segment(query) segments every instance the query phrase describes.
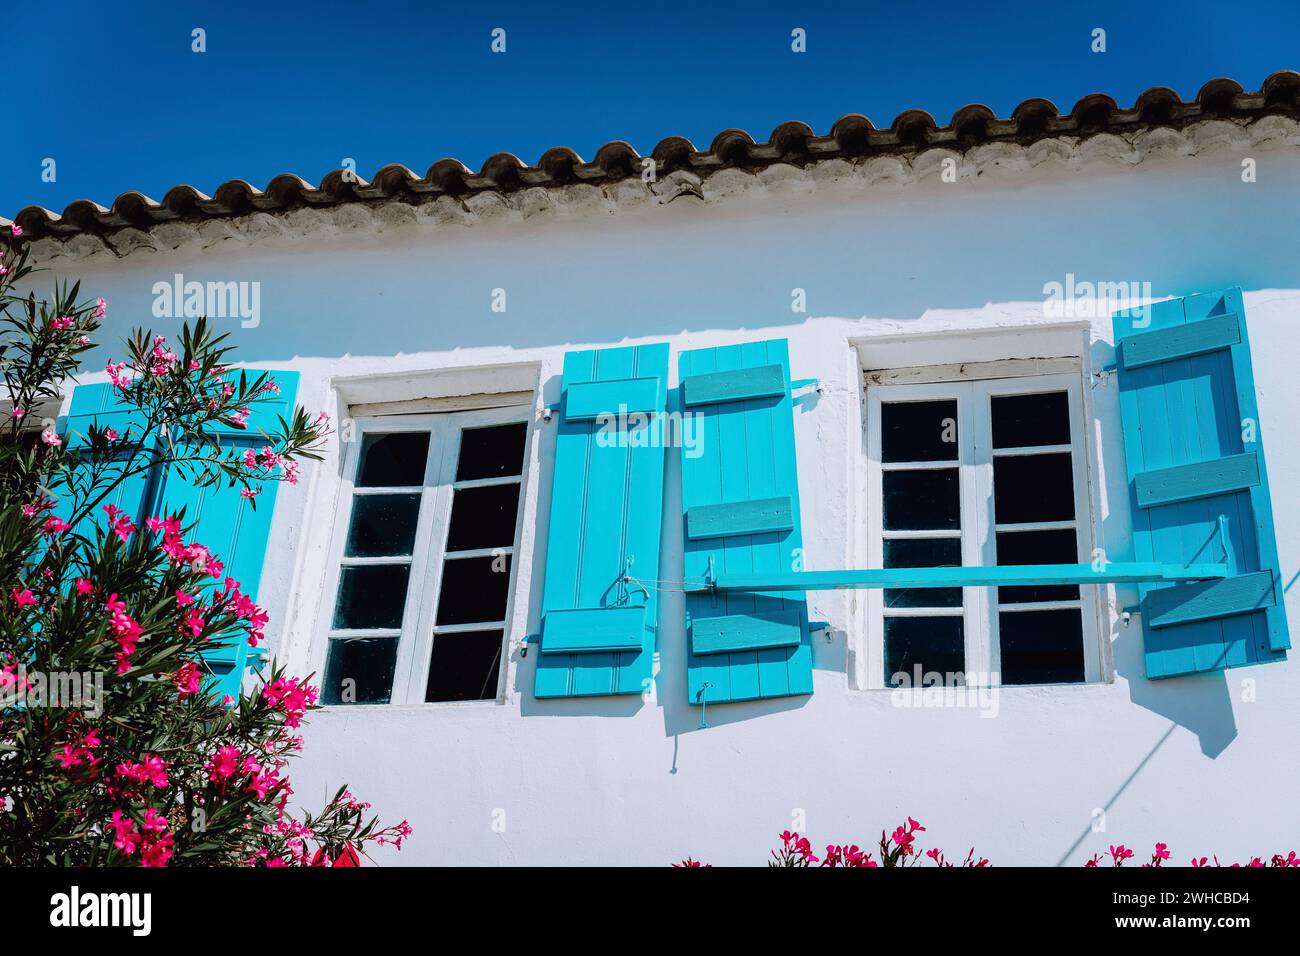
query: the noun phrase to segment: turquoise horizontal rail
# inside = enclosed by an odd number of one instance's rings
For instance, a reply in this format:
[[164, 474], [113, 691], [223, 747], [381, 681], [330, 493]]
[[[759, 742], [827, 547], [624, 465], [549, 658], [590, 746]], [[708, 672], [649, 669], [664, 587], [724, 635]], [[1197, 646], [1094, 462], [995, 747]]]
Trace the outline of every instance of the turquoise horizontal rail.
[[1175, 582], [1225, 578], [1228, 574], [1227, 566], [1219, 562], [1183, 566], [1149, 562], [1113, 562], [1098, 571], [1092, 564], [987, 567], [983, 566], [815, 571], [778, 574], [720, 574], [710, 587], [707, 583], [701, 590], [734, 591], [807, 591], [839, 589], [979, 587], [1035, 585], [1040, 586], [1086, 584]]

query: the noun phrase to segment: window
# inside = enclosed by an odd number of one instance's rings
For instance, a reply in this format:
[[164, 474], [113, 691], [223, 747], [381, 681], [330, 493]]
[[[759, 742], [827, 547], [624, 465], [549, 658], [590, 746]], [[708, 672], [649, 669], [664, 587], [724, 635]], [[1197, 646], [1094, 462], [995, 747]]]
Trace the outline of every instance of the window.
[[362, 420], [345, 462], [345, 480], [336, 529], [337, 576], [333, 587], [323, 689], [325, 703], [402, 703], [496, 700], [500, 692], [502, 655], [506, 637], [528, 425], [517, 410], [504, 409], [431, 416], [392, 416]]
[[[1090, 563], [1092, 546], [1082, 428], [1082, 400], [1077, 375], [1066, 374], [1001, 380], [869, 386], [867, 394], [869, 565], [886, 568]], [[1073, 683], [1100, 679], [1100, 645], [1096, 625], [1095, 586], [1018, 586], [995, 588], [888, 589], [868, 592], [872, 668], [883, 686], [917, 686], [935, 672], [967, 683], [1036, 684]]]

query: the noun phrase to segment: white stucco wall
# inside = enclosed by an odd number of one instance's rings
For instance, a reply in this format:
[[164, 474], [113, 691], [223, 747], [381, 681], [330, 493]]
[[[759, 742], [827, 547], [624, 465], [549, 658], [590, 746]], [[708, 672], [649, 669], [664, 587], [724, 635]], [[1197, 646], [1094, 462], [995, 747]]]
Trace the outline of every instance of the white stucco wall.
[[[302, 371], [302, 404], [346, 416], [329, 389], [332, 376], [525, 361], [541, 362], [542, 403], [555, 404], [565, 348], [668, 340], [677, 349], [788, 336], [794, 377], [820, 377], [827, 394], [795, 407], [803, 529], [809, 570], [849, 566], [862, 542], [860, 379], [849, 341], [881, 333], [1043, 324], [1043, 283], [1066, 279], [1150, 282], [1156, 298], [1243, 287], [1265, 433], [1284, 581], [1300, 566], [1300, 503], [1296, 502], [1300, 273], [1294, 237], [1300, 202], [1300, 159], [1292, 146], [1259, 152], [1258, 183], [1242, 184], [1235, 152], [996, 178], [865, 188], [790, 189], [706, 206], [691, 198], [623, 214], [311, 239], [268, 247], [225, 246], [78, 264], [84, 290], [110, 300], [109, 332], [151, 322], [152, 284], [170, 278], [260, 281], [262, 321], [254, 330], [228, 323], [240, 356], [259, 365]], [[1149, 683], [1142, 676], [1141, 627], [1121, 628], [1108, 611], [1115, 677], [1104, 684], [1002, 690], [995, 719], [970, 709], [901, 709], [886, 691], [855, 689], [848, 678], [865, 640], [852, 593], [810, 594], [811, 617], [832, 623], [835, 639], [816, 638], [814, 696], [710, 708], [707, 730], [686, 699], [681, 595], [662, 598], [657, 701], [606, 697], [542, 703], [531, 696], [534, 659], [511, 653], [504, 703], [333, 708], [312, 715], [293, 785], [304, 803], [318, 803], [345, 780], [388, 819], [409, 818], [416, 836], [390, 863], [665, 864], [688, 854], [719, 864], [761, 863], [780, 830], [796, 825], [822, 844], [833, 838], [867, 843], [908, 814], [927, 824], [926, 843], [960, 856], [972, 845], [997, 864], [1076, 864], [1112, 841], [1143, 848], [1165, 840], [1183, 864], [1194, 850], [1235, 859], [1297, 845], [1300, 774], [1293, 737], [1300, 718], [1300, 672], [1294, 662]], [[300, 672], [323, 666], [323, 580], [339, 477], [335, 454], [298, 489], [282, 489], [263, 586], [278, 655]], [[554, 429], [537, 421], [527, 479], [512, 641], [538, 629]], [[1114, 382], [1091, 390], [1099, 539], [1113, 560], [1131, 555]], [[669, 455], [662, 578], [681, 574], [680, 467]], [[1108, 318], [1095, 321], [1084, 362], [1099, 367], [1113, 361]], [[937, 349], [945, 362], [978, 358], [973, 337], [956, 330]], [[791, 289], [807, 290], [808, 315], [791, 314]], [[507, 290], [508, 312], [489, 311], [494, 288]], [[1094, 808], [1106, 808], [1106, 832], [1092, 832]], [[1295, 588], [1286, 601], [1292, 622], [1300, 622]], [[1106, 601], [1134, 603], [1124, 589]]]

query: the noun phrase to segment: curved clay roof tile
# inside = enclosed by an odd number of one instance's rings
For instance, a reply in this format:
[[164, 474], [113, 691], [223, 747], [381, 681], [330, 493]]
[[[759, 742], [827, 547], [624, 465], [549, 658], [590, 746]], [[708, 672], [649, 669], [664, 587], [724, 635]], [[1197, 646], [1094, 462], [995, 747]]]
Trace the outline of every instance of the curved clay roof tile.
[[1268, 77], [1261, 86], [1261, 91], [1264, 95], [1266, 105], [1273, 107], [1300, 107], [1300, 72], [1285, 70], [1275, 72]]
[[849, 155], [857, 155], [866, 152], [869, 146], [870, 134], [875, 130], [875, 126], [867, 116], [855, 113], [842, 116], [832, 126], [829, 135], [838, 145], [841, 151]]
[[276, 176], [267, 184], [264, 194], [279, 204], [286, 207], [296, 205], [304, 199], [305, 194], [315, 192], [315, 187], [305, 180], [295, 174], [289, 173], [283, 173]]
[[432, 184], [439, 190], [454, 196], [469, 191], [466, 181], [472, 174], [468, 168], [458, 160], [450, 158], [444, 158], [431, 165], [425, 175], [424, 180]]
[[495, 186], [513, 187], [519, 185], [521, 172], [528, 168], [518, 157], [511, 153], [505, 152], [498, 152], [488, 157], [484, 162], [478, 175], [483, 179]]
[[1082, 130], [1103, 129], [1109, 126], [1112, 116], [1119, 109], [1116, 101], [1108, 95], [1096, 93], [1085, 96], [1078, 100], [1069, 116]]
[[801, 155], [808, 153], [808, 141], [815, 138], [815, 133], [808, 124], [798, 121], [788, 121], [777, 126], [769, 136], [768, 142], [777, 147], [782, 155]]
[[130, 191], [119, 195], [112, 205], [111, 213], [126, 220], [135, 226], [146, 229], [157, 222], [175, 217], [149, 197], [138, 191]]
[[698, 151], [688, 138], [677, 136], [672, 136], [661, 140], [655, 147], [652, 152], [658, 172], [663, 173], [688, 166], [690, 157]]
[[102, 218], [108, 214], [109, 210], [102, 206], [89, 200], [81, 199], [72, 202], [65, 208], [60, 218], [62, 224], [72, 225], [79, 229], [86, 231], [97, 231], [101, 225]]
[[988, 126], [997, 119], [996, 114], [987, 106], [977, 103], [962, 107], [954, 113], [949, 125], [956, 135], [959, 142], [966, 143], [983, 142], [987, 137]]
[[929, 141], [931, 136], [938, 128], [931, 114], [924, 110], [912, 109], [899, 113], [889, 128], [896, 136], [900, 144], [913, 147], [925, 146]]
[[639, 174], [642, 157], [630, 144], [624, 141], [611, 141], [600, 147], [593, 159], [593, 164], [597, 165], [608, 175], [632, 175]]
[[544, 181], [548, 181], [553, 184], [566, 184], [576, 181], [577, 177], [574, 172], [575, 167], [586, 165], [577, 152], [567, 147], [559, 146], [548, 149], [539, 159], [536, 165], [537, 170], [545, 174]]
[[717, 133], [707, 151], [719, 159], [723, 165], [745, 166], [751, 162], [751, 149], [756, 143], [747, 131], [737, 128], [730, 128]]
[[1226, 78], [1216, 78], [1205, 83], [1197, 94], [1196, 101], [1201, 107], [1203, 112], [1215, 115], [1225, 115], [1232, 111], [1236, 96], [1244, 92], [1241, 86], [1236, 81]]
[[1138, 98], [1134, 107], [1143, 122], [1152, 123], [1165, 123], [1176, 117], [1182, 103], [1181, 99], [1175, 91], [1167, 87], [1152, 87], [1143, 92]]

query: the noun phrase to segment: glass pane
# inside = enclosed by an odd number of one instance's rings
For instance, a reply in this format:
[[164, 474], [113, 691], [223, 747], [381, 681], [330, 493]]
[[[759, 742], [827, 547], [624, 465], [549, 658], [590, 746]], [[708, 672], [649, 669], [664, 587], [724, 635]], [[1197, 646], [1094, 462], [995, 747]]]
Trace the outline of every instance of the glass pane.
[[1000, 613], [999, 618], [1001, 657], [1001, 683], [1006, 684], [1036, 684], [1082, 682], [1084, 678], [1082, 612], [1078, 609]]
[[444, 561], [436, 624], [445, 625], [499, 621], [505, 618], [510, 576], [510, 559], [508, 555], [492, 557], [452, 559]]
[[462, 432], [456, 479], [457, 481], [521, 475], [522, 471], [527, 424], [520, 422], [505, 425], [481, 428], [467, 429]]
[[[884, 568], [941, 567], [961, 566], [961, 541], [955, 538], [939, 539], [920, 539], [888, 540], [884, 541]], [[885, 607], [961, 607], [963, 603], [962, 588], [903, 588], [884, 590]]]
[[991, 402], [993, 448], [1005, 448], [1070, 444], [1070, 430], [1068, 395], [1065, 391], [1049, 393], [992, 397]]
[[430, 438], [429, 434], [424, 432], [369, 434], [364, 436], [361, 457], [361, 463], [356, 484], [361, 487], [410, 487], [423, 485]]
[[[959, 616], [938, 617], [886, 617], [884, 621], [885, 649], [885, 681], [887, 686], [924, 686], [927, 680], [934, 681], [933, 673], [940, 674], [939, 682], [945, 686], [964, 682], [964, 678], [950, 679], [949, 674], [964, 674], [964, 636], [963, 619]], [[919, 665], [921, 677], [919, 684], [916, 669]]]
[[373, 639], [331, 639], [322, 692], [323, 702], [327, 704], [352, 703], [386, 703], [390, 701], [398, 643], [398, 638], [377, 638]]
[[486, 700], [496, 698], [502, 645], [503, 631], [495, 630], [438, 635], [434, 637], [425, 701]]
[[881, 425], [882, 461], [889, 462], [932, 461], [956, 461], [958, 457], [957, 430], [957, 400], [883, 403], [881, 407]]
[[337, 629], [401, 628], [409, 571], [409, 564], [348, 567], [342, 568], [338, 596], [332, 626]]
[[[997, 562], [1001, 566], [1052, 564], [1079, 564], [1076, 540], [1076, 532], [1072, 529], [1025, 532], [1000, 532], [996, 534]], [[1034, 586], [1000, 587], [997, 600], [1002, 604], [1044, 601], [1076, 600], [1080, 597], [1078, 585]]]
[[1073, 519], [1075, 515], [1072, 459], [1069, 453], [1003, 457], [994, 457], [994, 490], [996, 522], [1006, 524]]
[[888, 530], [954, 530], [960, 528], [960, 515], [958, 469], [888, 471], [883, 473], [882, 480], [884, 528]]
[[420, 495], [416, 494], [396, 495], [358, 495], [353, 498], [353, 508], [345, 554], [352, 557], [373, 557], [411, 555], [419, 515]]
[[501, 547], [509, 547], [513, 544], [520, 484], [509, 484], [457, 489], [454, 494], [446, 551], [454, 551]]

